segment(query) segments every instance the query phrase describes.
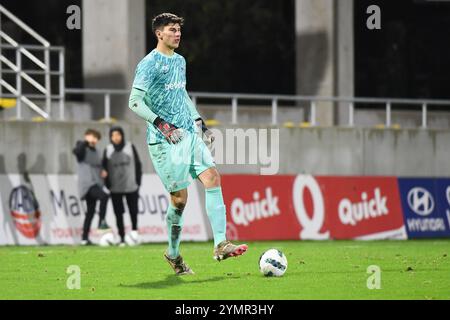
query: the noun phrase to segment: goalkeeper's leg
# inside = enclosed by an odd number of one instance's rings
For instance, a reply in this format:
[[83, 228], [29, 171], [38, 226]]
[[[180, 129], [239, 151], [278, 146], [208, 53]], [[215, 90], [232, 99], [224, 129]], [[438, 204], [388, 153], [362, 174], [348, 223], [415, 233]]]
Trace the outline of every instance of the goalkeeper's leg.
[[205, 187], [205, 194], [206, 210], [212, 229], [214, 237], [214, 258], [219, 261], [235, 256], [239, 256], [246, 252], [248, 247], [247, 244], [235, 245], [226, 239], [226, 210], [223, 199], [222, 191], [220, 183], [220, 176], [215, 167], [211, 167], [200, 174], [199, 178]]
[[177, 275], [192, 274], [194, 273], [184, 261], [179, 252], [180, 239], [183, 225], [183, 212], [187, 199], [187, 188], [182, 190], [171, 193], [171, 200], [167, 211], [166, 218], [168, 234], [168, 248], [164, 256]]
[[167, 253], [170, 258], [177, 258], [180, 254], [179, 252], [180, 238], [184, 220], [183, 217], [183, 211], [186, 204], [187, 198], [187, 188], [179, 191], [173, 192], [170, 195], [171, 200], [166, 214], [166, 220], [168, 231], [168, 248]]

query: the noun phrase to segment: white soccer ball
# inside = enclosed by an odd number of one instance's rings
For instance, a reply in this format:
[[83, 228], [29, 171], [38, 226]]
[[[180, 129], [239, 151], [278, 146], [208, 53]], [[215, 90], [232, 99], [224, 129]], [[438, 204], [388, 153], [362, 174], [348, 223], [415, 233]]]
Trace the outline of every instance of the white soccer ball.
[[272, 276], [281, 277], [286, 272], [288, 264], [287, 259], [283, 252], [279, 250], [275, 249], [269, 249], [261, 255], [259, 262], [260, 271], [266, 276]]
[[112, 232], [108, 232], [104, 234], [103, 234], [100, 239], [99, 244], [100, 246], [105, 247], [115, 245], [116, 243], [114, 234]]
[[140, 244], [140, 239], [139, 235], [137, 231], [133, 230], [125, 236], [125, 241], [128, 246], [135, 246]]

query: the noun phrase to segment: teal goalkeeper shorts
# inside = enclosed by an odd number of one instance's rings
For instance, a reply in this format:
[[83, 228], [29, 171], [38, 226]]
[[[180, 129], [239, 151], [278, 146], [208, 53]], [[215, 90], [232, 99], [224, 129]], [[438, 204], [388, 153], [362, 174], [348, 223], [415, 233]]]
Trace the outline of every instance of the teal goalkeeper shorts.
[[192, 133], [185, 131], [183, 138], [178, 144], [170, 144], [166, 141], [156, 144], [149, 145], [149, 151], [152, 162], [156, 172], [160, 178], [165, 188], [169, 192], [175, 192], [187, 188], [193, 180], [197, 178], [201, 173], [211, 167], [216, 167], [210, 151], [204, 142], [197, 133]]

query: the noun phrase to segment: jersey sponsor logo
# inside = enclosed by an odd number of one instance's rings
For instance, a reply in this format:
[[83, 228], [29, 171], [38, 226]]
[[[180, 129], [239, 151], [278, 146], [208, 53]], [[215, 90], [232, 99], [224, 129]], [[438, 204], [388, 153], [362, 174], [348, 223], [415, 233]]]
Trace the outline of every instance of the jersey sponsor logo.
[[183, 81], [182, 82], [170, 83], [165, 84], [165, 90], [169, 91], [170, 90], [180, 89], [185, 88], [187, 82]]

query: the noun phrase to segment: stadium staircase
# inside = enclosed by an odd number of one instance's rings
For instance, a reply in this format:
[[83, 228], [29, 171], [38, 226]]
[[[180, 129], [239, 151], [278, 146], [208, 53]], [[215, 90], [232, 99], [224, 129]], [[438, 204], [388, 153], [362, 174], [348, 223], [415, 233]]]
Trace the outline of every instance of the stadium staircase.
[[[23, 119], [25, 113], [31, 112], [34, 116], [32, 121], [43, 121], [49, 119], [52, 114], [52, 105], [58, 104], [61, 113], [64, 109], [65, 92], [64, 65], [64, 48], [51, 46], [49, 42], [16, 16], [0, 4], [0, 115], [4, 118]], [[14, 30], [20, 30], [23, 37], [31, 40], [26, 44], [20, 43], [13, 38]], [[54, 82], [54, 89], [57, 93], [52, 92], [52, 79]], [[57, 66], [57, 70], [51, 70], [52, 65]]]

